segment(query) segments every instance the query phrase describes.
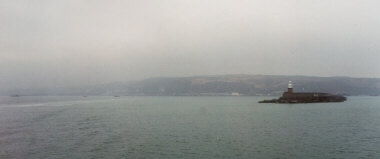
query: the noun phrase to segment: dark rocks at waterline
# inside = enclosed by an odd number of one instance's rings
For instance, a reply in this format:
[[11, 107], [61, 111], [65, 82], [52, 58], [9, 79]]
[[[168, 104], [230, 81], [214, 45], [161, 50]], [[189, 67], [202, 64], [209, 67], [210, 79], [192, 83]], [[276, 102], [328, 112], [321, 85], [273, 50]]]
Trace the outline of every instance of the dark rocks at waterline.
[[[261, 103], [318, 103], [337, 102], [342, 102], [346, 101], [346, 97], [338, 95], [334, 95], [321, 93], [293, 93], [296, 94], [303, 94], [301, 95], [295, 95], [292, 97], [281, 97], [277, 99], [265, 100], [258, 102]], [[324, 95], [319, 95], [322, 94]]]

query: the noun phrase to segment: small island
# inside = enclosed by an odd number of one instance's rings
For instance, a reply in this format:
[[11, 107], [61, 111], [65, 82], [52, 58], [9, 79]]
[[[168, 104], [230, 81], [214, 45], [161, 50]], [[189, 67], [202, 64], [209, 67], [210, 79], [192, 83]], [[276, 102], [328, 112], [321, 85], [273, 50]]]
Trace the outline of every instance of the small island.
[[306, 92], [294, 93], [293, 90], [293, 85], [291, 81], [289, 81], [288, 87], [288, 91], [283, 93], [283, 94], [280, 98], [276, 99], [259, 101], [259, 103], [315, 103], [334, 102], [344, 102], [346, 99], [346, 97], [339, 95], [335, 95], [327, 93], [311, 92]]

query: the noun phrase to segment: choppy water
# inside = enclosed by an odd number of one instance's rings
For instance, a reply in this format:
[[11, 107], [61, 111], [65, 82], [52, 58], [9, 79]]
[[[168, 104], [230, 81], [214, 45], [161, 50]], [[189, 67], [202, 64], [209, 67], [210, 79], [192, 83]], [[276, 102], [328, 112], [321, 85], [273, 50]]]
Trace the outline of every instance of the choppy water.
[[21, 97], [17, 98], [5, 97], [0, 97], [0, 158], [27, 158], [36, 159], [47, 158], [51, 159], [60, 158], [171, 158], [305, 158], [380, 158], [380, 97], [350, 97], [346, 103], [303, 104], [284, 105], [278, 104], [257, 104], [261, 97], [107, 97]]

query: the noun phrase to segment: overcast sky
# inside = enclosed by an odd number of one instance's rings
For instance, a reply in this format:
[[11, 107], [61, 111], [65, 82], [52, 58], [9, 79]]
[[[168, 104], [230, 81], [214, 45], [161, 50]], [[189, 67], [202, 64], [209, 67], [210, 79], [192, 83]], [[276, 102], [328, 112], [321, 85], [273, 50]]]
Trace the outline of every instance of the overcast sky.
[[180, 76], [228, 74], [312, 75], [324, 76], [380, 77], [380, 1], [358, 0], [159, 0], [43, 0], [0, 0], [0, 89], [64, 86], [135, 80], [160, 76]]

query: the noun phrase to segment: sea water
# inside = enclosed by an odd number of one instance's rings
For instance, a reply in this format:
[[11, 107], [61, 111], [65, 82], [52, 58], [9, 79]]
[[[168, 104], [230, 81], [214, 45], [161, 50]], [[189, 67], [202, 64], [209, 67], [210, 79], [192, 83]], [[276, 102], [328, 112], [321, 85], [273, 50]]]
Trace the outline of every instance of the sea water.
[[380, 158], [380, 97], [349, 97], [345, 103], [287, 104], [262, 104], [256, 103], [266, 97], [27, 97], [22, 97], [0, 97], [0, 158], [56, 159], [109, 158], [161, 158], [165, 159], [176, 158], [302, 158]]

